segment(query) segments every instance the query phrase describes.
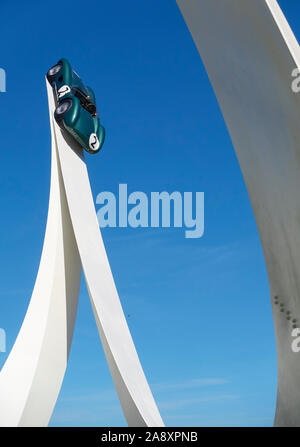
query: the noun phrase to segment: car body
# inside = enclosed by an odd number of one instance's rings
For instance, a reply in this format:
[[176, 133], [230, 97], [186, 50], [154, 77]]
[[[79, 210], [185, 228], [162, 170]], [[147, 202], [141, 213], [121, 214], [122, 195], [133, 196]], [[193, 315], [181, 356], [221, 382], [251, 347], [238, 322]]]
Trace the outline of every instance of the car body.
[[67, 59], [62, 58], [52, 67], [47, 71], [47, 79], [54, 90], [57, 104], [54, 115], [55, 119], [59, 126], [73, 136], [76, 141], [88, 152], [93, 154], [99, 152], [104, 142], [105, 136], [105, 128], [101, 125], [96, 106], [95, 95], [92, 89], [84, 84], [80, 77], [72, 68]]

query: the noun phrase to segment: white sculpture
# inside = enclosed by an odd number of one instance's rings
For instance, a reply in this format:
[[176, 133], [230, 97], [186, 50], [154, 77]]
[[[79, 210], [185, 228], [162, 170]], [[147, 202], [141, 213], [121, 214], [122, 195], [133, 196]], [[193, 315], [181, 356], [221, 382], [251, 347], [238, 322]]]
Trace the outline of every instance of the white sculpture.
[[269, 279], [277, 343], [278, 379], [277, 404], [275, 426], [300, 426], [300, 355], [291, 349], [293, 328], [300, 327], [300, 109], [300, 96], [292, 90], [292, 72], [300, 66], [300, 51], [299, 46], [276, 0], [176, 0], [179, 6], [201, 56], [218, 100], [232, 140], [249, 193], [262, 243]]
[[0, 426], [46, 426], [52, 414], [62, 383], [67, 364], [76, 316], [81, 270], [83, 269], [98, 329], [109, 367], [122, 407], [124, 414], [129, 426], [164, 426], [137, 355], [123, 312], [105, 251], [94, 207], [87, 170], [82, 150], [76, 142], [63, 134], [53, 118], [55, 106], [52, 89], [46, 80], [48, 94], [52, 144], [51, 187], [47, 225], [41, 261], [33, 293], [23, 324], [10, 354], [0, 373]]

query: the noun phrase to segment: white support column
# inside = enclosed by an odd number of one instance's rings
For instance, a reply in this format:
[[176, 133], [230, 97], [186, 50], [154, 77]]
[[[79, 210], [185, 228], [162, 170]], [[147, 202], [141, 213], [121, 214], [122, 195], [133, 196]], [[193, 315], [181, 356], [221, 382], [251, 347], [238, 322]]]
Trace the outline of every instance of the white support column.
[[52, 143], [52, 153], [51, 184], [48, 217], [44, 243], [38, 274], [30, 303], [23, 323], [15, 343], [0, 373], [0, 426], [47, 426], [59, 393], [64, 376], [72, 340], [73, 331], [76, 315], [81, 273], [81, 264], [70, 218], [59, 164], [51, 117]]
[[249, 193], [262, 243], [269, 279], [277, 344], [278, 366], [278, 388], [275, 426], [300, 426], [300, 353], [294, 353], [291, 348], [293, 325], [300, 327], [300, 103], [300, 95], [293, 92], [291, 88], [293, 68], [300, 67], [300, 52], [298, 44], [283, 14], [275, 0], [176, 0], [179, 6], [203, 61], [216, 95], [231, 137]]
[[[103, 347], [110, 370], [123, 410], [126, 419], [129, 426], [160, 426], [164, 425], [154, 400], [134, 346], [118, 295], [110, 268], [102, 238], [94, 206], [87, 169], [80, 147], [76, 147], [67, 135], [62, 133], [58, 126], [54, 121], [54, 130], [56, 135], [58, 151], [70, 214], [94, 313]], [[50, 114], [53, 113], [50, 103]], [[53, 93], [48, 91], [49, 97]]]
[[47, 81], [47, 87], [52, 139], [52, 167], [49, 211], [43, 251], [39, 270], [32, 298], [22, 326], [14, 346], [0, 374], [0, 426], [47, 426], [60, 390], [66, 367], [71, 344], [76, 314], [82, 264], [98, 329], [113, 380], [127, 421], [130, 426], [164, 426], [145, 376], [132, 340], [113, 279], [99, 227], [92, 197], [87, 170], [82, 150], [77, 143], [58, 127], [53, 117], [55, 106], [52, 89]]

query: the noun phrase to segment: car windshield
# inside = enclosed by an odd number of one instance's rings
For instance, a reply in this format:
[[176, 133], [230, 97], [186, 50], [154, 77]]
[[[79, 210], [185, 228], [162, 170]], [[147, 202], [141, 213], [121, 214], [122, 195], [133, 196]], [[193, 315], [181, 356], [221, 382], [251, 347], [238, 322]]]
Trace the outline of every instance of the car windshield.
[[95, 104], [92, 103], [89, 96], [84, 93], [81, 89], [77, 87], [73, 87], [72, 90], [72, 94], [73, 92], [74, 96], [78, 97], [83, 108], [87, 110], [91, 115], [96, 116], [97, 114], [97, 110]]

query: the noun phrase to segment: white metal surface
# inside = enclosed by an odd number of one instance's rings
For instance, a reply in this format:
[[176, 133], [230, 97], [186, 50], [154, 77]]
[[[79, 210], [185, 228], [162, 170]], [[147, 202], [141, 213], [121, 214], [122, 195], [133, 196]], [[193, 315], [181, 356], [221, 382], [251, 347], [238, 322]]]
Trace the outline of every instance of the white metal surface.
[[300, 353], [294, 353], [291, 348], [292, 339], [291, 334], [293, 324], [300, 327], [300, 203], [299, 199], [300, 185], [300, 96], [291, 90], [293, 68], [300, 67], [300, 53], [298, 44], [276, 0], [176, 0], [179, 6], [200, 54], [215, 92], [232, 140], [249, 193], [262, 243], [269, 279], [276, 335], [278, 363], [278, 386], [275, 425], [284, 426], [300, 426]]
[[138, 358], [127, 324], [116, 289], [98, 224], [82, 149], [58, 127], [53, 117], [55, 106], [52, 89], [47, 81], [47, 86], [52, 139], [52, 160], [51, 187], [48, 218], [43, 251], [39, 270], [33, 294], [22, 326], [14, 346], [0, 374], [0, 426], [47, 426], [60, 390], [68, 359], [76, 314], [82, 264], [98, 329], [115, 386], [127, 421], [130, 426], [164, 426]]
[[136, 352], [121, 305], [110, 268], [102, 238], [94, 206], [86, 165], [83, 158], [81, 149], [72, 144], [73, 150], [68, 142], [68, 136], [63, 134], [57, 124], [54, 121], [54, 127], [57, 140], [57, 145], [69, 209], [82, 264], [99, 333], [113, 380], [122, 406], [125, 417], [129, 426], [164, 426]]
[[32, 296], [25, 318], [15, 343], [0, 373], [0, 426], [46, 426], [50, 418], [59, 393], [67, 364], [68, 356], [71, 344], [76, 314], [81, 272], [81, 265], [67, 205], [61, 173], [57, 157], [52, 120], [50, 119], [52, 134], [52, 153], [51, 184], [48, 217], [44, 243], [39, 270]]

